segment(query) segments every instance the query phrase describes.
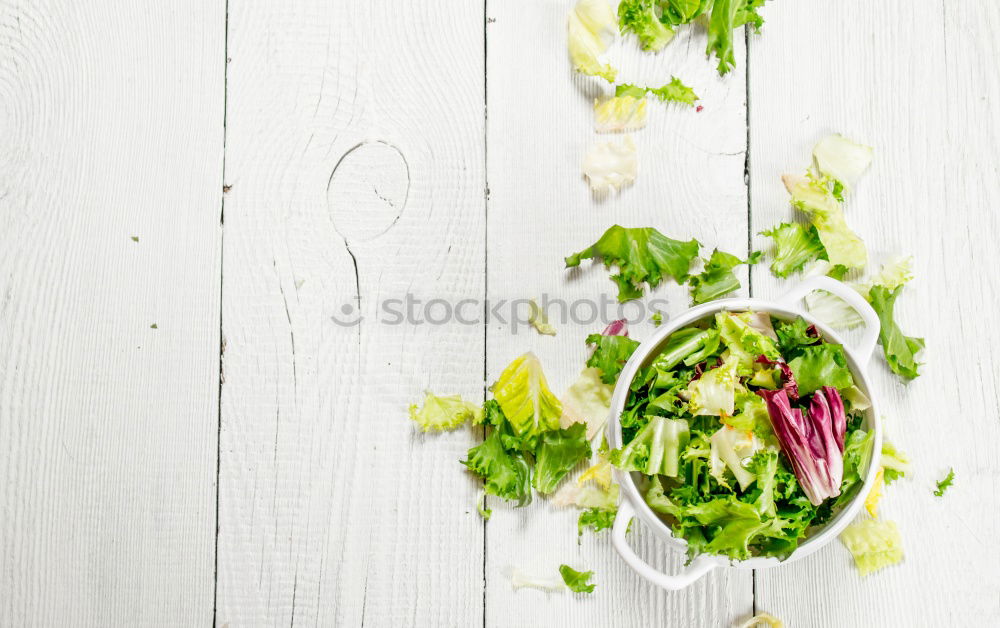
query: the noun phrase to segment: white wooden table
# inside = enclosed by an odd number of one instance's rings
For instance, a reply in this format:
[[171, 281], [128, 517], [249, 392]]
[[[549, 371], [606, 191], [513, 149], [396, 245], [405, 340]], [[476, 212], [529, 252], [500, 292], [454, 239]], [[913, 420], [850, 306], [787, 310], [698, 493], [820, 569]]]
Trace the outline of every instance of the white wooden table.
[[[581, 156], [592, 141], [593, 81], [571, 75], [564, 36], [569, 0], [382, 2], [195, 0], [162, 3], [0, 0], [0, 626], [659, 626], [727, 626], [765, 609], [794, 626], [1000, 626], [1000, 399], [997, 343], [1000, 183], [1000, 4], [986, 0], [776, 0], [767, 4], [765, 31], [739, 42], [737, 71], [720, 80], [703, 54], [704, 34], [683, 35], [654, 57], [627, 41], [611, 49], [623, 79], [657, 84], [676, 73], [700, 93], [703, 112], [651, 103], [651, 123], [637, 135], [641, 175], [621, 196], [595, 202], [580, 175]], [[380, 302], [410, 294], [422, 299], [593, 298], [614, 288], [602, 269], [564, 273], [561, 261], [615, 223], [646, 226], [738, 253], [767, 245], [756, 233], [792, 216], [778, 175], [804, 168], [813, 142], [833, 130], [877, 147], [876, 159], [849, 206], [849, 219], [877, 257], [897, 251], [914, 255], [917, 278], [898, 305], [905, 331], [928, 337], [926, 374], [905, 387], [880, 364], [874, 367], [892, 438], [915, 460], [914, 477], [889, 488], [882, 508], [905, 535], [906, 563], [860, 580], [839, 543], [796, 565], [756, 573], [719, 570], [682, 593], [655, 591], [627, 569], [604, 537], [575, 537], [575, 514], [539, 501], [520, 511], [495, 503], [488, 523], [476, 514], [477, 484], [457, 463], [476, 436], [465, 430], [429, 437], [415, 433], [404, 412], [425, 387], [478, 400], [508, 360], [529, 349], [540, 355], [553, 388], [563, 391], [582, 366], [587, 325], [563, 325], [553, 339], [500, 324], [390, 325], [376, 319]], [[512, 590], [504, 569], [549, 570], [564, 562], [596, 571], [597, 591], [588, 598]], [[635, 535], [645, 557], [664, 569], [681, 564], [640, 528]], [[774, 296], [788, 287], [759, 266], [742, 291]], [[688, 306], [684, 288], [656, 290], [674, 315]], [[956, 469], [956, 486], [941, 500], [931, 490], [950, 465]]]

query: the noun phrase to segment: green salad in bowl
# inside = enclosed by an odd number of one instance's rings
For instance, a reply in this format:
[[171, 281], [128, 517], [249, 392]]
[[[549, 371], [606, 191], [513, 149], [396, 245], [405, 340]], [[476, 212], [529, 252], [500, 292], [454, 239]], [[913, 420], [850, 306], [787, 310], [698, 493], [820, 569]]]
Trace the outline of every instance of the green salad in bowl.
[[647, 505], [669, 526], [674, 537], [686, 541], [689, 555], [710, 554], [742, 562], [755, 557], [786, 558], [816, 529], [832, 519], [863, 488], [875, 438], [863, 419], [870, 403], [852, 374], [849, 357], [841, 343], [827, 341], [817, 327], [800, 317], [778, 318], [760, 311], [719, 311], [674, 330], [634, 373], [619, 420], [621, 445], [610, 453], [612, 463], [623, 472], [631, 472]]

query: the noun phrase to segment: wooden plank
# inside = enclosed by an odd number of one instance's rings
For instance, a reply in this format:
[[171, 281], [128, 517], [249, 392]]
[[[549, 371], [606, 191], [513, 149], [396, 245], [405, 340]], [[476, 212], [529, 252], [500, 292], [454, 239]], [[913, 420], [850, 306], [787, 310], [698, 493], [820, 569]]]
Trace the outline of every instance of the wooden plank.
[[482, 621], [483, 526], [475, 508], [477, 488], [458, 463], [473, 440], [470, 431], [423, 436], [406, 419], [406, 405], [421, 398], [423, 388], [482, 399], [483, 333], [481, 324], [394, 324], [380, 306], [389, 299], [484, 298], [483, 7], [461, 2], [360, 4], [299, 0], [265, 6], [256, 2], [230, 1], [227, 154], [223, 293], [224, 375], [222, 402], [218, 608], [218, 624], [399, 625], [469, 626]]
[[[888, 436], [914, 460], [913, 477], [887, 488], [881, 516], [899, 522], [907, 557], [902, 565], [859, 579], [847, 550], [838, 542], [800, 563], [757, 573], [757, 607], [780, 616], [790, 626], [830, 626], [997, 625], [1000, 621], [1000, 577], [993, 563], [999, 552], [997, 516], [1000, 500], [994, 487], [1000, 468], [994, 448], [1000, 437], [996, 399], [1000, 364], [986, 339], [992, 335], [992, 310], [1000, 293], [1000, 282], [992, 271], [1000, 261], [994, 242], [998, 227], [995, 208], [1000, 198], [993, 165], [998, 158], [1000, 80], [983, 60], [996, 58], [1000, 11], [990, 3], [815, 1], [773, 4], [765, 36], [751, 44], [750, 78], [752, 227], [755, 233], [793, 216], [778, 176], [806, 167], [813, 142], [833, 130], [875, 147], [875, 162], [848, 204], [848, 221], [866, 241], [874, 262], [896, 252], [914, 255], [916, 278], [900, 298], [896, 314], [907, 333], [927, 336], [928, 348], [922, 377], [903, 386], [877, 356], [871, 367], [888, 423]], [[753, 270], [756, 294], [774, 296], [792, 284], [774, 280], [764, 266]], [[943, 498], [933, 497], [934, 482], [954, 466], [957, 485]]]
[[140, 5], [128, 2], [77, 3], [50, 1], [0, 5], [0, 274], [0, 626], [206, 625], [212, 617], [219, 354], [219, 217], [222, 189], [224, 66], [224, 3], [204, 2]]
[[[698, 91], [704, 111], [651, 102], [648, 128], [633, 134], [639, 153], [639, 174], [635, 185], [608, 199], [594, 199], [580, 172], [585, 151], [593, 142], [622, 139], [593, 132], [592, 103], [604, 86], [572, 73], [566, 50], [566, 19], [573, 2], [512, 3], [488, 2], [487, 58], [488, 144], [488, 291], [491, 301], [548, 297], [567, 300], [615, 300], [616, 289], [600, 265], [567, 274], [562, 258], [593, 243], [610, 225], [653, 226], [674, 238], [696, 238], [708, 245], [743, 254], [747, 246], [747, 202], [744, 172], [746, 122], [743, 38], [737, 42], [738, 70], [722, 80], [704, 56], [705, 34], [699, 28], [682, 34], [658, 55], [642, 54], [634, 40], [623, 41], [609, 51], [623, 81], [660, 86], [676, 74]], [[577, 542], [576, 511], [559, 511], [540, 497], [526, 509], [516, 510], [490, 500], [495, 512], [487, 525], [486, 612], [488, 626], [559, 625], [662, 625], [667, 617], [671, 625], [729, 625], [734, 619], [749, 616], [752, 606], [752, 573], [729, 570], [713, 573], [684, 592], [660, 592], [634, 574], [614, 552], [606, 532], [599, 538], [587, 533]], [[601, 329], [601, 322], [561, 322], [556, 316], [557, 337], [544, 337], [495, 322], [488, 327], [488, 380], [493, 381], [508, 362], [529, 349], [540, 357], [552, 388], [560, 394], [578, 375], [586, 358], [585, 336]], [[594, 596], [547, 595], [533, 590], [513, 591], [505, 571], [513, 566], [529, 572], [555, 574], [560, 563], [596, 571]], [[660, 569], [678, 571], [683, 561], [636, 524], [635, 541], [641, 554]], [[667, 314], [674, 315], [689, 307], [687, 288], [664, 286], [651, 296], [668, 301]], [[632, 336], [642, 339], [653, 327], [647, 322], [634, 326]], [[588, 319], [588, 306], [580, 305], [578, 321]]]

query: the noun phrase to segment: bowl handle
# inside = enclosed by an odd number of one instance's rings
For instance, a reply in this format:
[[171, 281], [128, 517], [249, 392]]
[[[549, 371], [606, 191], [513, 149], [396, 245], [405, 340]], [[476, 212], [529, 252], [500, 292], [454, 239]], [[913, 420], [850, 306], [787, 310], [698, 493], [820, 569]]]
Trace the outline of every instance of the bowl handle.
[[870, 305], [858, 292], [841, 282], [826, 276], [814, 276], [803, 281], [779, 298], [778, 302], [784, 305], [796, 307], [803, 298], [815, 290], [824, 290], [833, 294], [847, 302], [858, 314], [864, 322], [864, 334], [857, 346], [851, 349], [860, 364], [866, 364], [870, 361], [880, 334], [880, 322], [878, 316]]
[[690, 585], [714, 568], [716, 564], [713, 560], [703, 555], [697, 557], [678, 575], [668, 575], [660, 572], [640, 558], [627, 543], [626, 536], [626, 531], [635, 513], [634, 509], [626, 499], [620, 503], [612, 531], [612, 542], [614, 547], [630, 567], [649, 582], [664, 589], [674, 591], [683, 589]]

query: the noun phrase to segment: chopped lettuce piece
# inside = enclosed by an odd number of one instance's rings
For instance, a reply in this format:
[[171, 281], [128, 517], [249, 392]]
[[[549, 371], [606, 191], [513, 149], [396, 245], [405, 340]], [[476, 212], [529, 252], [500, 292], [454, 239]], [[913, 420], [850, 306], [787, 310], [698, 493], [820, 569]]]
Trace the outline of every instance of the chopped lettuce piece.
[[542, 576], [534, 574], [530, 574], [515, 568], [510, 570], [511, 585], [514, 589], [527, 588], [533, 588], [545, 591], [558, 592], [563, 592], [568, 588], [562, 577], [550, 576]]
[[422, 407], [418, 410], [417, 404], [412, 404], [409, 408], [409, 416], [419, 427], [423, 431], [442, 431], [456, 428], [470, 420], [477, 424], [483, 420], [483, 410], [479, 405], [465, 401], [458, 395], [439, 396], [425, 390], [425, 398]]
[[737, 371], [739, 375], [751, 375], [754, 369], [753, 365], [759, 356], [764, 356], [770, 360], [776, 361], [782, 359], [776, 341], [766, 332], [756, 328], [754, 324], [755, 314], [751, 312], [719, 312], [716, 316], [716, 323], [723, 343], [735, 360], [737, 365]]
[[862, 519], [848, 526], [840, 535], [841, 540], [853, 555], [860, 575], [864, 576], [887, 566], [899, 563], [903, 558], [902, 539], [896, 523], [892, 521], [879, 521], [868, 519]]
[[911, 470], [910, 463], [907, 457], [890, 443], [886, 441], [883, 445], [881, 452], [880, 463], [883, 471], [886, 484], [890, 484], [898, 479], [905, 477]]
[[647, 120], [647, 101], [643, 96], [637, 97], [629, 95], [612, 97], [601, 101], [595, 99], [594, 110], [595, 130], [600, 133], [627, 131], [633, 131], [645, 127]]
[[809, 312], [822, 322], [827, 324], [837, 329], [850, 329], [861, 325], [864, 321], [855, 309], [843, 299], [829, 292], [822, 290], [817, 290], [806, 295], [805, 300]]
[[878, 274], [857, 288], [864, 295], [870, 292], [871, 287], [878, 285], [890, 291], [894, 290], [912, 280], [912, 257], [897, 255], [889, 258], [882, 265]]
[[618, 14], [621, 33], [631, 32], [636, 35], [643, 50], [654, 51], [659, 51], [673, 38], [674, 32], [670, 25], [662, 23], [657, 14], [655, 0], [622, 0], [618, 7]]
[[569, 53], [575, 70], [588, 75], [597, 76], [613, 83], [618, 72], [608, 64], [601, 64], [597, 58], [606, 51], [615, 34], [616, 16], [607, 0], [578, 0], [573, 10], [568, 15], [568, 43]]
[[781, 354], [786, 357], [791, 357], [797, 354], [800, 347], [813, 345], [821, 341], [816, 329], [799, 316], [793, 321], [779, 321], [775, 330]]
[[842, 345], [829, 343], [803, 347], [800, 354], [788, 363], [795, 377], [800, 395], [805, 396], [825, 386], [832, 386], [838, 389], [846, 389], [854, 386], [854, 381], [847, 363], [846, 355]]
[[581, 486], [577, 483], [568, 482], [561, 487], [552, 496], [550, 500], [553, 505], [559, 507], [565, 507], [574, 506], [581, 509], [595, 509], [613, 511], [617, 509], [617, 505], [620, 494], [620, 487], [616, 484], [611, 484], [609, 488], [605, 490], [593, 485], [587, 485]]
[[574, 423], [585, 423], [587, 427], [587, 436], [590, 440], [603, 428], [607, 421], [610, 410], [610, 401], [614, 390], [612, 385], [607, 384], [602, 381], [602, 369], [589, 367], [582, 371], [580, 375], [562, 397], [562, 416], [560, 421], [561, 427], [568, 427]]
[[780, 619], [769, 613], [762, 612], [756, 614], [738, 627], [739, 628], [785, 628], [784, 624]]
[[651, 322], [653, 323], [654, 327], [659, 327], [663, 322], [663, 316], [662, 312], [656, 311], [651, 318]]
[[595, 192], [603, 194], [613, 189], [617, 192], [623, 187], [634, 182], [637, 174], [638, 163], [635, 144], [630, 136], [625, 136], [621, 144], [613, 142], [604, 142], [596, 144], [589, 149], [584, 159], [583, 168], [583, 173], [588, 180], [591, 188]]
[[851, 189], [871, 163], [873, 154], [872, 148], [854, 142], [838, 134], [833, 134], [824, 138], [817, 143], [813, 150], [813, 156], [818, 170], [824, 175], [829, 177], [847, 189]]
[[770, 268], [773, 274], [782, 278], [786, 278], [793, 273], [802, 270], [807, 263], [826, 257], [826, 253], [816, 228], [812, 225], [806, 225], [799, 223], [782, 223], [768, 231], [764, 231], [760, 234], [770, 237], [774, 242], [774, 256]]
[[899, 286], [892, 290], [876, 285], [870, 289], [868, 299], [879, 318], [880, 324], [879, 341], [883, 348], [883, 352], [890, 369], [897, 374], [908, 380], [914, 379], [919, 376], [919, 367], [923, 364], [917, 361], [917, 356], [923, 349], [925, 345], [923, 338], [909, 337], [904, 335], [898, 326], [894, 318], [894, 310], [895, 302], [903, 286]]
[[863, 268], [867, 261], [867, 251], [863, 242], [847, 225], [842, 208], [832, 193], [826, 180], [817, 178], [810, 173], [805, 176], [784, 175], [783, 181], [792, 198], [792, 204], [809, 217], [826, 252], [826, 256], [831, 264], [848, 269]]
[[683, 419], [673, 419], [660, 416], [649, 417], [646, 424], [627, 445], [620, 449], [610, 452], [610, 460], [618, 468], [627, 471], [638, 471], [648, 475], [659, 474], [674, 478], [678, 472], [678, 459], [682, 448], [687, 444], [689, 436], [688, 422]]
[[624, 84], [616, 85], [616, 97], [631, 96], [642, 99], [648, 93], [654, 95], [662, 102], [677, 102], [691, 106], [700, 99], [693, 90], [676, 77], [671, 77], [671, 81], [658, 88], [638, 86], [631, 84]]
[[610, 489], [612, 479], [611, 466], [610, 461], [602, 458], [586, 470], [578, 477], [577, 484], [582, 486], [586, 481], [592, 481], [602, 488], [606, 490]]
[[536, 330], [539, 334], [556, 336], [556, 330], [549, 322], [546, 314], [533, 298], [529, 302], [530, 309], [529, 312], [529, 322]]
[[743, 492], [756, 479], [756, 475], [744, 466], [744, 460], [749, 460], [760, 447], [760, 442], [754, 437], [752, 432], [738, 430], [724, 425], [711, 436], [711, 452], [710, 463], [711, 473], [722, 486], [729, 486], [723, 474], [724, 470], [728, 468], [735, 478]]
[[571, 591], [579, 593], [592, 593], [596, 585], [588, 583], [592, 577], [594, 572], [590, 571], [577, 571], [567, 565], [563, 564], [559, 566], [559, 571], [565, 584]]
[[736, 413], [731, 416], [723, 416], [719, 419], [724, 424], [741, 431], [751, 433], [764, 443], [776, 443], [766, 403], [761, 396], [751, 392], [737, 392], [735, 398]]
[[617, 265], [620, 273], [611, 277], [619, 286], [618, 300], [622, 302], [641, 297], [643, 293], [641, 284], [646, 283], [652, 288], [656, 288], [665, 276], [671, 276], [680, 284], [687, 280], [691, 262], [698, 253], [700, 245], [696, 240], [684, 242], [668, 238], [654, 228], [630, 228], [614, 225], [605, 232], [598, 241], [586, 249], [565, 258], [566, 268], [578, 266], [583, 259], [601, 258], [606, 266]]
[[490, 389], [512, 428], [514, 435], [523, 441], [524, 449], [533, 450], [540, 434], [558, 428], [562, 410], [560, 402], [551, 392], [546, 381], [540, 362], [534, 354], [529, 352], [516, 359], [504, 369], [499, 378]]
[[492, 510], [486, 507], [486, 496], [485, 492], [481, 495], [481, 499], [477, 500], [477, 510], [480, 516], [485, 520], [489, 520], [492, 515]]
[[591, 455], [591, 449], [586, 437], [586, 426], [581, 423], [576, 423], [568, 428], [556, 429], [542, 434], [536, 451], [533, 486], [542, 495], [552, 493], [560, 481], [572, 468]]
[[953, 468], [950, 468], [946, 477], [942, 480], [937, 482], [937, 488], [934, 492], [934, 495], [938, 497], [942, 497], [947, 489], [952, 486], [955, 474]]
[[614, 336], [599, 334], [590, 334], [586, 340], [587, 344], [595, 346], [595, 350], [585, 364], [589, 367], [593, 367], [601, 370], [601, 381], [606, 384], [612, 385], [616, 383], [618, 376], [627, 361], [640, 343], [625, 336]]
[[707, 55], [715, 55], [718, 60], [718, 71], [721, 76], [727, 73], [735, 66], [735, 56], [734, 41], [737, 36], [742, 38], [742, 33], [733, 34], [735, 31], [746, 24], [750, 24], [758, 30], [763, 23], [763, 19], [757, 11], [763, 4], [764, 0], [715, 0], [711, 5], [711, 14], [708, 21], [708, 34]]
[[461, 463], [485, 480], [485, 492], [516, 503], [519, 507], [531, 502], [530, 469], [523, 455], [506, 451], [502, 443], [499, 429], [494, 431], [481, 444], [468, 450], [468, 458]]
[[699, 378], [691, 382], [686, 390], [689, 397], [689, 411], [695, 415], [733, 415], [735, 406], [735, 396], [739, 380], [737, 373], [738, 360], [732, 356], [724, 359], [723, 364], [707, 371]]
[[578, 518], [578, 536], [582, 536], [585, 529], [590, 528], [595, 534], [601, 531], [612, 527], [617, 511], [603, 510], [595, 508], [581, 512]]
[[690, 278], [689, 283], [694, 303], [699, 304], [727, 295], [740, 287], [740, 283], [732, 270], [737, 266], [743, 264], [753, 265], [760, 260], [760, 252], [752, 253], [746, 260], [742, 260], [734, 255], [715, 249], [709, 260], [705, 261], [703, 272]]

